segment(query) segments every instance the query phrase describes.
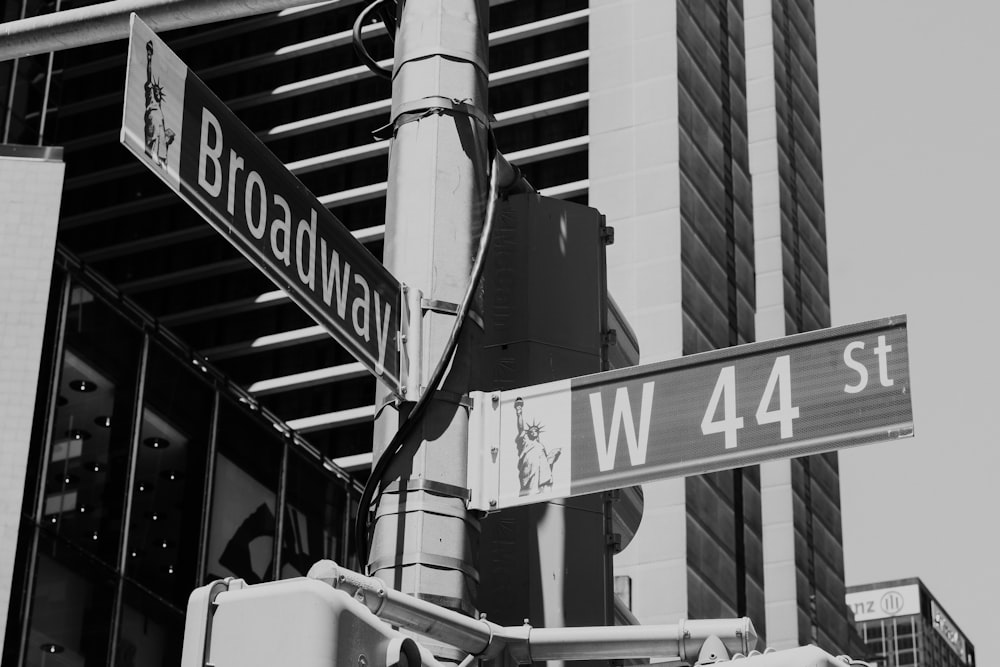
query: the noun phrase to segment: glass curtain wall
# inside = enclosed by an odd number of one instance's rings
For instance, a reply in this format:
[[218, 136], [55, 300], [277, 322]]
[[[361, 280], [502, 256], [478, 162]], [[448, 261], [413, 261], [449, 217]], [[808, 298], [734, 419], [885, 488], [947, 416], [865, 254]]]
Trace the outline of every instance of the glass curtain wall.
[[8, 624], [4, 664], [155, 667], [180, 664], [185, 604], [192, 588], [222, 577], [237, 576], [251, 583], [303, 575], [321, 557], [352, 563], [348, 524], [358, 491], [325, 468], [315, 456], [241, 401], [222, 376], [196, 365], [148, 320], [107, 298], [99, 284], [58, 268], [54, 285], [64, 296], [53, 300], [52, 367], [50, 385], [39, 391], [40, 403], [22, 525], [20, 567], [9, 614], [20, 622]]

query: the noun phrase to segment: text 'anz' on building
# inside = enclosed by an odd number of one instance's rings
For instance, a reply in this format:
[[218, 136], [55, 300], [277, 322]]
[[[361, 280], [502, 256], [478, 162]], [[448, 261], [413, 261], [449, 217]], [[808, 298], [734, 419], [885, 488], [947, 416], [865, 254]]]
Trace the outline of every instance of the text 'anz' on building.
[[872, 663], [889, 667], [975, 667], [975, 646], [918, 577], [898, 580], [851, 586], [847, 588], [846, 600], [848, 608], [853, 615], [864, 644], [865, 651], [859, 654]]

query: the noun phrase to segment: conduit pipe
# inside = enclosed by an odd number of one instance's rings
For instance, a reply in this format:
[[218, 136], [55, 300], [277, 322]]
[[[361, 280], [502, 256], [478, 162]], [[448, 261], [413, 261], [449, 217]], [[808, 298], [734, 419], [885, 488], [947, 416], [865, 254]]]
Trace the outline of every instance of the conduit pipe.
[[756, 645], [758, 637], [750, 618], [689, 620], [670, 625], [565, 628], [534, 628], [529, 625], [504, 627], [482, 618], [475, 619], [394, 590], [377, 577], [369, 577], [342, 567], [329, 560], [321, 560], [312, 566], [308, 575], [350, 595], [367, 606], [376, 616], [392, 624], [445, 643], [475, 656], [491, 660], [506, 650], [520, 665], [545, 660], [634, 659], [676, 657], [692, 663], [709, 651], [720, 657], [749, 653]]

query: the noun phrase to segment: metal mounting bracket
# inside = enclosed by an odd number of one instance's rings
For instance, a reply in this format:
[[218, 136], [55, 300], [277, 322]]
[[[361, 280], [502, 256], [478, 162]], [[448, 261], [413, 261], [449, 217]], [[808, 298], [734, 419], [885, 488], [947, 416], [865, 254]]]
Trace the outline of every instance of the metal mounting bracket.
[[[424, 298], [421, 302], [421, 306], [424, 311], [429, 311], [442, 314], [457, 315], [459, 311], [459, 305], [454, 303], [440, 300], [428, 299]], [[484, 326], [483, 318], [473, 310], [469, 310], [468, 317], [482, 329]]]
[[473, 404], [469, 417], [469, 424], [467, 478], [467, 486], [471, 492], [468, 502], [468, 509], [489, 513], [497, 510], [499, 494], [499, 467], [500, 409], [499, 392], [487, 392], [475, 391], [470, 393]]

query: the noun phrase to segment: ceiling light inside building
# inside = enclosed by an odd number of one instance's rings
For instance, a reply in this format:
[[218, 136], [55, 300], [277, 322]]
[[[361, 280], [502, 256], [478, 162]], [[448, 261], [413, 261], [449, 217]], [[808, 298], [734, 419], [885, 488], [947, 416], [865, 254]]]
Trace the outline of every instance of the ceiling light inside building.
[[155, 449], [164, 449], [170, 446], [170, 441], [165, 438], [155, 436], [146, 438], [143, 442], [146, 446]]
[[83, 379], [76, 379], [69, 382], [68, 385], [71, 389], [78, 392], [87, 393], [94, 392], [97, 388], [96, 383]]

